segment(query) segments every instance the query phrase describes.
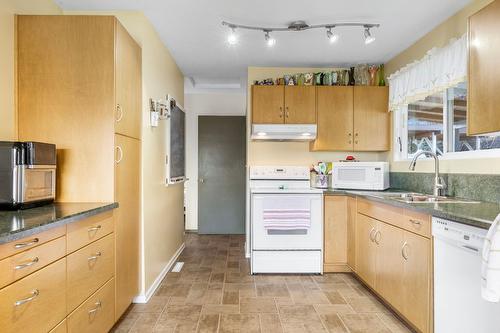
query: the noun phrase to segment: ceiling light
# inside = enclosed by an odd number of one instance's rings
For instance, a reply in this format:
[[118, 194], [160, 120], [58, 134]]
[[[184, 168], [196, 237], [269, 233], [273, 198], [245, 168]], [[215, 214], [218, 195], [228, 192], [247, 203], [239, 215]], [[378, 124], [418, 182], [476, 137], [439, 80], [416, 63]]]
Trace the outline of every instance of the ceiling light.
[[227, 41], [229, 45], [236, 45], [238, 42], [238, 37], [235, 31], [235, 30], [234, 26], [231, 30], [230, 34], [228, 36]]
[[336, 42], [338, 40], [339, 36], [338, 34], [332, 32], [332, 28], [328, 28], [327, 33], [326, 31], [327, 37], [332, 44]]
[[369, 27], [365, 27], [364, 34], [365, 40], [365, 44], [369, 44], [375, 41], [375, 37], [372, 36], [370, 32], [370, 28]]
[[268, 134], [264, 132], [258, 132], [257, 135], [263, 137], [261, 136], [265, 136]]
[[266, 31], [265, 34], [265, 39], [268, 47], [273, 47], [276, 43], [276, 39], [274, 39], [274, 38], [270, 36], [270, 31]]
[[311, 136], [311, 133], [306, 132], [301, 134], [301, 135], [305, 137], [307, 137]]

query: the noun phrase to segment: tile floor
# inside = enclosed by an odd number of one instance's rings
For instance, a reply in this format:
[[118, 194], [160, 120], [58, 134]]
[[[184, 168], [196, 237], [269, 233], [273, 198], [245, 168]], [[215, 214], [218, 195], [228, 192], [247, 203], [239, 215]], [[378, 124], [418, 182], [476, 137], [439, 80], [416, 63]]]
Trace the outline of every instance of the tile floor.
[[398, 332], [411, 332], [401, 322], [362, 285], [351, 274], [327, 274], [323, 276], [307, 275], [249, 275], [249, 262], [244, 256], [244, 236], [201, 236], [189, 233], [186, 238], [186, 248], [178, 260], [186, 263], [180, 273], [169, 272], [148, 304], [134, 304], [112, 330], [115, 332], [274, 332], [349, 332], [353, 333]]

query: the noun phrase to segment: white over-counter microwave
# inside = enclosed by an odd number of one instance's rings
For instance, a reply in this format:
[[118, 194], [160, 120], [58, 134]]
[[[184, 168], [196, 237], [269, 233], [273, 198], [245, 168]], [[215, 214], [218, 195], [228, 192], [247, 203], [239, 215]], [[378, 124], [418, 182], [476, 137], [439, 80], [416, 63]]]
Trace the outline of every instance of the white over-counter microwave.
[[390, 187], [389, 174], [389, 162], [333, 162], [333, 177], [332, 184], [333, 188], [342, 189], [376, 190], [384, 190]]

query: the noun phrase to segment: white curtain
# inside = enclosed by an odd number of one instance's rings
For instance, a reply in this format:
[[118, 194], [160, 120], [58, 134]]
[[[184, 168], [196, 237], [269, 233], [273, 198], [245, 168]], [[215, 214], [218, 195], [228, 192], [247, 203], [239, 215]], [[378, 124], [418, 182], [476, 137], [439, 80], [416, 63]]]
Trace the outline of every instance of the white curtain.
[[434, 48], [428, 51], [426, 55], [421, 59], [407, 65], [396, 72], [388, 78], [389, 86], [389, 108], [392, 112], [413, 102], [423, 99], [427, 96], [444, 90], [466, 80], [467, 74], [467, 40], [465, 34], [458, 39], [452, 39], [447, 46], [440, 48]]

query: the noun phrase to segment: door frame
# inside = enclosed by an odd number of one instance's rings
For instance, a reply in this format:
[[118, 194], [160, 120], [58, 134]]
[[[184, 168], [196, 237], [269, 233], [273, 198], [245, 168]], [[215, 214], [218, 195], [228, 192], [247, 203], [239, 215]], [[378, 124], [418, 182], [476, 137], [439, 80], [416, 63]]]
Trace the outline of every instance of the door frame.
[[[185, 195], [185, 212], [186, 216], [185, 223], [185, 230], [189, 232], [198, 232], [198, 194], [199, 196], [198, 189], [198, 140], [199, 130], [198, 125], [200, 116], [223, 117], [241, 117], [245, 118], [245, 125], [248, 122], [247, 115], [235, 112], [219, 114], [215, 113], [207, 113], [193, 114], [194, 120], [191, 130], [195, 133], [195, 137], [190, 138], [190, 144], [187, 143], [186, 147], [187, 151], [186, 156], [186, 169], [187, 179], [185, 183], [184, 193]], [[247, 165], [248, 157], [248, 125], [245, 137], [245, 143], [247, 151], [245, 158], [245, 165]], [[189, 137], [188, 126], [186, 124], [186, 136]], [[245, 177], [247, 177], [247, 171], [245, 171]], [[248, 191], [245, 188], [245, 193]], [[247, 201], [245, 204], [247, 208]]]

